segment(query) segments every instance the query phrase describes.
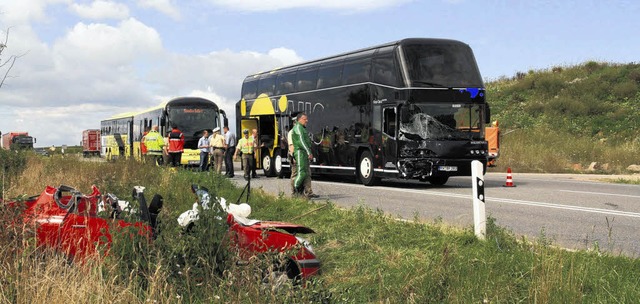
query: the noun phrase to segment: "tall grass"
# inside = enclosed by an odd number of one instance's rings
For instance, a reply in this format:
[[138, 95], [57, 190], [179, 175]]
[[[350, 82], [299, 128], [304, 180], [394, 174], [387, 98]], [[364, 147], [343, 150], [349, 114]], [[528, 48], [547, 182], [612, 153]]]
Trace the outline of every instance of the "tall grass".
[[621, 64], [587, 62], [578, 66], [556, 67], [551, 69], [518, 73], [517, 77], [487, 83], [487, 100], [492, 107], [493, 119], [498, 120], [502, 129], [501, 156], [498, 162], [501, 171], [507, 166], [515, 167], [521, 172], [585, 172], [591, 162], [608, 165], [598, 168], [597, 173], [628, 173], [625, 168], [639, 162], [640, 140], [640, 65], [635, 63]]
[[470, 228], [459, 229], [436, 223], [398, 221], [379, 210], [372, 210], [364, 206], [343, 210], [328, 202], [315, 203], [304, 200], [269, 195], [254, 188], [249, 202], [253, 210], [252, 218], [291, 221], [311, 227], [318, 232], [308, 237], [322, 263], [323, 273], [304, 287], [272, 281], [268, 265], [283, 256], [256, 256], [246, 265], [237, 263], [233, 252], [220, 252], [224, 245], [224, 227], [215, 213], [205, 213], [194, 231], [185, 235], [177, 225], [176, 216], [189, 208], [195, 199], [188, 189], [192, 182], [205, 186], [234, 203], [241, 191], [219, 176], [180, 170], [176, 171], [133, 163], [94, 163], [63, 159], [36, 159], [27, 159], [28, 167], [10, 188], [10, 197], [40, 192], [46, 184], [69, 184], [85, 191], [92, 182], [124, 199], [133, 184], [148, 185], [148, 193], [158, 192], [165, 197], [165, 208], [161, 214], [161, 235], [153, 242], [137, 240], [128, 234], [115, 238], [109, 255], [96, 257], [87, 261], [70, 263], [59, 253], [35, 249], [32, 234], [33, 227], [10, 226], [16, 217], [11, 208], [1, 208], [0, 225], [13, 228], [0, 230], [0, 303], [52, 302], [93, 303], [99, 302], [118, 303], [463, 303], [533, 302], [538, 303], [630, 303], [640, 298], [640, 260], [588, 251], [569, 252], [559, 249], [542, 236], [535, 242], [515, 238], [512, 233], [498, 226], [490, 219], [487, 229], [487, 241], [478, 241]]
[[576, 137], [568, 133], [546, 128], [536, 128], [531, 130], [519, 129], [501, 136], [501, 153], [496, 170], [503, 172], [508, 166], [521, 172], [560, 173], [576, 173], [585, 172], [592, 162], [596, 162], [600, 165], [592, 173], [621, 174], [628, 173], [626, 169], [630, 164], [638, 163], [640, 152], [640, 142], [630, 142], [615, 144], [593, 140], [585, 137]]

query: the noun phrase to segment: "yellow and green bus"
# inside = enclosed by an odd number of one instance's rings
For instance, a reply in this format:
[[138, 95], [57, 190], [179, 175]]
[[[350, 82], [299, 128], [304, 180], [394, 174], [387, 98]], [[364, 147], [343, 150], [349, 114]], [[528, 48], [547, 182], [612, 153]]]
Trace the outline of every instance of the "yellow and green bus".
[[[160, 134], [166, 136], [171, 130], [171, 126], [175, 125], [184, 135], [185, 139], [184, 151], [181, 160], [181, 165], [199, 165], [199, 152], [197, 148], [197, 143], [204, 130], [212, 131], [216, 126], [221, 128], [228, 124], [225, 112], [210, 100], [198, 97], [178, 97], [154, 107], [138, 112], [121, 114], [101, 122], [102, 132], [107, 135], [103, 137], [103, 156], [108, 160], [114, 159], [114, 151], [118, 150], [117, 156], [133, 157], [141, 160], [142, 153], [140, 144], [144, 134], [154, 126], [158, 126]], [[116, 130], [113, 125], [120, 126]], [[112, 134], [113, 130], [118, 132]]]

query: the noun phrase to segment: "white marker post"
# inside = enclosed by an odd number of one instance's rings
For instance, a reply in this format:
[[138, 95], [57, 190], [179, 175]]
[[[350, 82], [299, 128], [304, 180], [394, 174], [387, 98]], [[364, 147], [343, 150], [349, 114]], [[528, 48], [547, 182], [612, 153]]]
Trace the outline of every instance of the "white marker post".
[[485, 240], [486, 232], [485, 198], [484, 193], [484, 184], [483, 165], [480, 161], [474, 160], [471, 164], [473, 197], [474, 228], [475, 234], [480, 240]]

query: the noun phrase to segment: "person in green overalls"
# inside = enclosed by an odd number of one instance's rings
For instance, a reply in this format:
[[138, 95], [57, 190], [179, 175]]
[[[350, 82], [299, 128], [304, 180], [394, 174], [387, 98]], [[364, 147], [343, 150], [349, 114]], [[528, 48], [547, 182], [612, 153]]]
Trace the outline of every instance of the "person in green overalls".
[[311, 193], [305, 193], [305, 188], [310, 189], [311, 182], [310, 161], [313, 160], [313, 155], [311, 149], [311, 143], [309, 135], [306, 129], [308, 118], [305, 113], [299, 113], [297, 116], [297, 122], [292, 130], [292, 138], [294, 149], [294, 156], [296, 164], [297, 174], [294, 180], [294, 195], [303, 195], [309, 198], [315, 198], [319, 195]]

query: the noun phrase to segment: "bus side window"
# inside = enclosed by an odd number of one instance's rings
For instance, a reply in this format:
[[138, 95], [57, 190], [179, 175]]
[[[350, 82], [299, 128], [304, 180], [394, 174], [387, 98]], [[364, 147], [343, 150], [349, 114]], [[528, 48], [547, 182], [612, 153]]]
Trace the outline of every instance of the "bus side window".
[[306, 68], [297, 71], [297, 81], [295, 90], [299, 92], [302, 91], [307, 91], [316, 89], [318, 69], [318, 65], [317, 65]]
[[251, 79], [247, 78], [243, 84], [242, 87], [242, 97], [245, 99], [255, 99], [257, 96], [256, 91], [257, 93], [258, 84], [258, 80], [253, 77], [251, 77], [255, 79]]
[[323, 63], [319, 69], [318, 77], [317, 89], [332, 87], [337, 86], [341, 84], [343, 65], [341, 60], [330, 62]]
[[275, 90], [275, 85], [276, 79], [275, 75], [265, 74], [260, 79], [258, 83], [258, 92], [257, 90], [258, 95], [261, 94], [266, 94], [267, 96], [271, 96], [274, 94]]
[[396, 131], [396, 111], [395, 107], [391, 107], [393, 108], [385, 108], [383, 111], [383, 132], [391, 137], [395, 137]]
[[294, 83], [296, 78], [296, 74], [294, 70], [290, 72], [283, 73], [279, 75], [278, 75], [276, 83], [276, 95], [281, 95], [288, 94], [294, 91]]
[[382, 84], [394, 86], [398, 86], [398, 73], [397, 66], [395, 63], [393, 50], [392, 46], [387, 49], [381, 49], [373, 61], [373, 81], [377, 83]]
[[367, 58], [363, 59], [357, 59], [353, 61], [349, 61], [345, 62], [342, 76], [343, 84], [351, 84], [370, 81], [371, 64], [371, 60]]

